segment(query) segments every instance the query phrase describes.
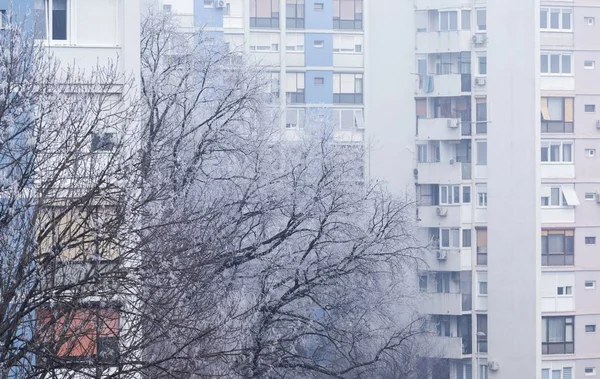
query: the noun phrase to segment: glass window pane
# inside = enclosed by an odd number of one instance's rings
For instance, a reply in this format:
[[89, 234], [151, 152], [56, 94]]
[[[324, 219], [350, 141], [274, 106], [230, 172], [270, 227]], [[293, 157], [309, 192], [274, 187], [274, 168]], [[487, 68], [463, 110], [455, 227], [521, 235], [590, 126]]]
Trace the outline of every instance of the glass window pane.
[[450, 18], [449, 22], [449, 26], [450, 30], [458, 30], [458, 15], [457, 11], [451, 11], [449, 17]]
[[553, 73], [560, 73], [560, 55], [558, 54], [551, 54], [550, 57], [550, 72]]
[[559, 162], [560, 160], [560, 144], [551, 144], [550, 149], [550, 161], [553, 162]]
[[487, 30], [486, 29], [486, 10], [484, 9], [479, 9], [481, 10], [477, 10], [477, 26], [478, 30], [483, 31]]
[[54, 0], [52, 3], [52, 40], [67, 40], [67, 0]]
[[560, 10], [551, 10], [550, 15], [550, 28], [553, 29], [559, 29], [559, 24]]
[[459, 246], [459, 229], [452, 229], [452, 247], [458, 248]]
[[448, 229], [442, 229], [441, 232], [441, 247], [450, 247], [450, 230]]
[[562, 56], [562, 73], [571, 73], [571, 55], [567, 54], [563, 55]]
[[564, 318], [558, 317], [548, 318], [548, 334], [550, 343], [555, 342], [565, 342], [565, 325]]
[[562, 14], [562, 29], [566, 30], [570, 30], [571, 28], [571, 11], [567, 9], [563, 9]]
[[547, 101], [548, 103], [549, 119], [556, 121], [563, 121], [564, 109], [563, 97], [549, 97]]
[[542, 54], [541, 57], [541, 72], [544, 73], [548, 73], [548, 60], [549, 58], [547, 54]]
[[464, 30], [470, 30], [471, 20], [471, 11], [469, 10], [462, 10], [461, 13], [461, 29]]
[[569, 143], [565, 144], [563, 144], [563, 162], [571, 162], [572, 160], [572, 145]]
[[542, 29], [546, 29], [548, 26], [548, 19], [547, 21], [548, 14], [548, 10], [546, 9], [541, 9], [540, 12], [540, 28]]
[[565, 252], [564, 243], [564, 235], [559, 235], [553, 234], [548, 236], [548, 250], [549, 254], [562, 254]]
[[551, 188], [551, 203], [549, 203], [553, 206], [559, 206], [560, 204], [560, 189], [558, 188]]

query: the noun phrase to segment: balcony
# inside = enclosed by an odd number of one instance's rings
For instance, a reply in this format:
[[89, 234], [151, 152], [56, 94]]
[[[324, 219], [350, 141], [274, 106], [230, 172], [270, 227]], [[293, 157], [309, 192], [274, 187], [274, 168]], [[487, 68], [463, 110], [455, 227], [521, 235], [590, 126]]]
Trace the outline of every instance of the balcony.
[[418, 140], [459, 140], [461, 137], [461, 119], [445, 118], [422, 118], [418, 120]]
[[[463, 178], [463, 167], [465, 164], [452, 160], [447, 162], [435, 162], [429, 163], [425, 162], [417, 163], [417, 182], [423, 184], [459, 184]], [[466, 164], [470, 166], [470, 162]]]
[[458, 249], [445, 249], [441, 250], [432, 251], [426, 255], [426, 263], [429, 270], [434, 271], [461, 271], [461, 251]]
[[454, 97], [461, 96], [465, 93], [471, 92], [471, 74], [450, 74], [448, 75], [419, 75], [416, 81], [415, 96], [419, 97], [432, 96], [438, 97], [441, 96], [445, 96]]
[[462, 295], [459, 293], [427, 293], [424, 299], [421, 301], [419, 311], [424, 314], [447, 315], [462, 315]]
[[439, 53], [452, 52], [471, 51], [472, 37], [471, 31], [449, 31], [439, 32], [435, 31], [433, 32], [419, 32], [416, 36], [416, 52], [420, 54]]
[[435, 205], [431, 206], [418, 206], [418, 213], [419, 227], [460, 227], [461, 223], [461, 209], [460, 205]]
[[463, 351], [462, 337], [429, 336], [431, 337], [427, 337], [427, 344], [429, 348], [425, 351], [423, 355], [428, 357], [435, 358], [462, 359]]

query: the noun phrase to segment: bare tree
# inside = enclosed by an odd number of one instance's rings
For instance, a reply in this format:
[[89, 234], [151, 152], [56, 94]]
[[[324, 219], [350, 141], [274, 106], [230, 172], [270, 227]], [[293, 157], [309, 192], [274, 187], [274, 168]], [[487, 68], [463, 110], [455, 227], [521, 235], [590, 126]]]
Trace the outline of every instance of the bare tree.
[[[414, 237], [412, 204], [398, 200], [363, 179], [363, 146], [339, 143], [327, 117], [309, 118], [306, 129], [292, 132], [278, 130], [277, 110], [270, 106], [265, 74], [206, 32], [183, 33], [168, 15], [150, 12], [142, 21], [141, 83], [133, 83], [116, 69], [116, 62], [103, 62], [94, 72], [81, 72], [55, 60], [15, 24], [1, 34], [0, 74], [6, 79], [0, 87], [1, 168], [0, 237], [0, 362], [3, 376], [40, 377], [198, 378], [202, 377], [253, 378], [302, 377], [326, 378], [405, 377], [409, 373], [399, 369], [413, 360], [421, 332], [413, 313], [408, 283], [422, 248]], [[142, 93], [139, 99], [133, 97], [136, 84]]]

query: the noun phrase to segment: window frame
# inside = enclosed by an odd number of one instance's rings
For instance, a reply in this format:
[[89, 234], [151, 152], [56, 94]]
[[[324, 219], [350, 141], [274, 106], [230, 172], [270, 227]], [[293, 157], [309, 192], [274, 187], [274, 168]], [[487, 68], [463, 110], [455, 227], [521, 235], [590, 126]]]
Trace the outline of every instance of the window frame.
[[[542, 316], [542, 355], [569, 354], [574, 354], [575, 350], [575, 327], [574, 316]], [[562, 321], [562, 329], [563, 341], [551, 341], [550, 330], [550, 320], [558, 320]]]
[[[546, 134], [570, 134], [574, 133], [574, 97], [554, 96], [552, 97], [541, 97], [541, 133]], [[562, 117], [559, 119], [553, 119], [550, 113], [550, 109], [552, 109], [549, 104], [550, 98], [554, 101], [560, 101]], [[543, 117], [546, 111], [548, 118]]]
[[53, 27], [54, 21], [53, 9], [55, 0], [39, 0], [45, 7], [40, 11], [44, 11], [44, 36], [40, 38], [39, 35], [36, 39], [45, 41], [50, 45], [69, 45], [71, 42], [72, 24], [72, 0], [64, 0], [66, 8], [65, 13], [65, 39], [54, 39], [54, 31]]
[[[364, 10], [364, 4], [363, 0], [333, 0], [332, 4], [333, 8], [333, 30], [363, 30]], [[345, 12], [342, 12], [343, 4], [350, 4], [351, 2], [353, 5], [353, 19], [342, 19], [341, 15]]]
[[[541, 140], [541, 154], [540, 159], [542, 164], [574, 164], [574, 140]], [[565, 146], [570, 146], [570, 160], [565, 160]], [[558, 146], [558, 160], [553, 160], [553, 147]]]
[[[541, 244], [542, 266], [574, 266], [575, 244], [574, 236], [575, 230], [573, 229], [542, 229], [541, 236]], [[550, 246], [551, 240], [550, 236], [562, 236], [562, 252], [550, 252]]]
[[[448, 32], [459, 31], [461, 23], [459, 20], [459, 14], [460, 14], [459, 10], [454, 9], [450, 10], [438, 11], [438, 32]], [[454, 29], [452, 29], [452, 19], [451, 17], [454, 13], [456, 20], [456, 24]], [[442, 26], [443, 19], [445, 19], [447, 27], [443, 29]]]
[[[363, 104], [364, 90], [364, 73], [337, 73], [333, 72], [333, 104]], [[354, 92], [352, 93], [342, 92], [342, 83], [344, 76], [353, 76], [353, 82]], [[345, 101], [350, 99], [353, 101]], [[360, 85], [356, 84], [360, 83]], [[358, 90], [360, 87], [360, 91]]]
[[[573, 56], [573, 52], [551, 51], [542, 51], [540, 54], [540, 74], [543, 76], [574, 76], [573, 63], [574, 61]], [[552, 56], [558, 56], [558, 72], [552, 72]], [[569, 72], [563, 72], [564, 68], [564, 60], [565, 56], [569, 58]], [[546, 63], [546, 70], [544, 70], [544, 60]]]
[[[286, 95], [287, 103], [292, 104], [304, 104], [305, 102], [306, 81], [306, 77], [305, 72], [286, 72]], [[295, 80], [296, 82], [295, 87], [296, 91], [292, 92], [288, 91], [287, 84], [289, 79], [289, 75], [295, 75]], [[303, 79], [299, 80], [300, 76]], [[299, 84], [302, 83], [302, 86]]]
[[[305, 0], [286, 0], [285, 4], [286, 8], [286, 29], [305, 29], [305, 19], [306, 15], [305, 8]], [[290, 18], [290, 12], [288, 12], [288, 7], [290, 6], [294, 7], [294, 16]], [[301, 13], [301, 16], [298, 14]], [[301, 12], [298, 11], [301, 10]]]
[[[571, 7], [556, 7], [552, 6], [548, 7], [544, 6], [540, 8], [540, 22], [539, 26], [541, 31], [546, 32], [559, 32], [563, 33], [568, 32], [573, 32], [573, 15], [574, 9]], [[552, 28], [552, 13], [558, 13], [558, 23], [557, 28]], [[569, 27], [564, 29], [564, 15], [569, 13]], [[543, 27], [544, 18], [546, 27]], [[543, 12], [547, 12], [544, 17]], [[559, 12], [552, 12], [557, 11]]]
[[[281, 9], [279, 9], [279, 0], [254, 0], [250, 0], [249, 15], [249, 24], [250, 28], [269, 29], [280, 29], [280, 24], [279, 20], [281, 12]], [[270, 3], [270, 17], [258, 17], [259, 13], [259, 2], [268, 2]], [[268, 20], [268, 25], [266, 25], [266, 20]], [[261, 19], [261, 23], [257, 22]], [[265, 24], [261, 24], [264, 20]]]
[[[460, 228], [440, 228], [439, 241], [439, 248], [444, 250], [453, 249], [459, 249], [461, 244], [460, 237]], [[448, 234], [448, 246], [443, 246], [444, 239], [443, 235], [446, 231]]]
[[[452, 205], [461, 204], [460, 193], [460, 185], [439, 185], [439, 205]], [[445, 190], [445, 197], [444, 194], [444, 188]]]
[[[475, 20], [476, 28], [478, 32], [486, 32], [487, 30], [487, 9], [485, 8], [476, 8], [475, 11], [476, 18]], [[480, 15], [481, 11], [483, 14], [483, 19], [484, 21], [483, 28], [480, 27], [483, 26], [479, 23], [480, 19]]]

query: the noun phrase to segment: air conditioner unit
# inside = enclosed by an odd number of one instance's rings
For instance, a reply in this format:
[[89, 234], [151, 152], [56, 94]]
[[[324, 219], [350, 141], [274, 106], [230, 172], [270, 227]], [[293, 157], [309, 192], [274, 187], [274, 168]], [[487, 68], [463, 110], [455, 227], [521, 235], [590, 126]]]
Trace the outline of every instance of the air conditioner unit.
[[445, 207], [437, 207], [436, 212], [438, 216], [442, 217], [446, 217], [448, 213], [448, 209]]
[[215, 6], [218, 8], [225, 8], [226, 6], [226, 1], [224, 0], [216, 0], [215, 2]]
[[448, 119], [447, 122], [447, 127], [450, 128], [456, 128], [458, 127], [458, 123], [457, 120], [452, 119]]
[[475, 84], [478, 86], [485, 86], [486, 84], [486, 78], [482, 77], [477, 77], [475, 80]]
[[485, 34], [475, 34], [474, 36], [473, 34], [472, 40], [474, 44], [479, 45], [484, 44], [487, 40], [487, 38]]
[[437, 253], [437, 259], [440, 260], [446, 260], [447, 258], [447, 251], [443, 250], [438, 250]]

